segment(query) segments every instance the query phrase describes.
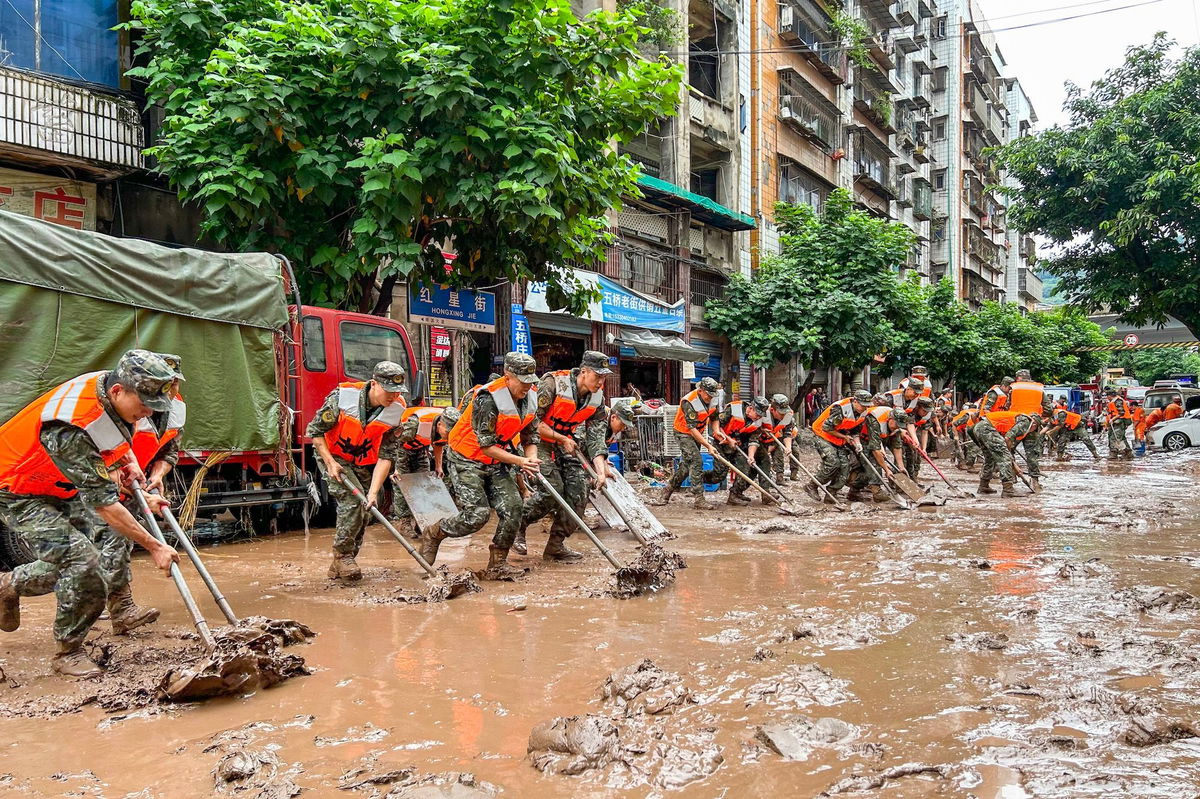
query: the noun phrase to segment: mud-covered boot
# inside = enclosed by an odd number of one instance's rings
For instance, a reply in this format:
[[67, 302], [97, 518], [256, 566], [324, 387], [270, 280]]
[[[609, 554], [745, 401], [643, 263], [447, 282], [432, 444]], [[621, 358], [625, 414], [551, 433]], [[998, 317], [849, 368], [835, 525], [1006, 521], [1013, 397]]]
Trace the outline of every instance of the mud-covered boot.
[[482, 578], [488, 580], [511, 580], [525, 575], [525, 570], [507, 563], [509, 550], [489, 545], [489, 561]]
[[693, 504], [694, 509], [709, 510], [713, 508], [713, 504], [709, 502], [705, 493], [701, 492], [696, 494]]
[[406, 517], [400, 517], [397, 521], [396, 526], [399, 532], [404, 536], [411, 539], [418, 539], [420, 535], [413, 517], [410, 516]]
[[1030, 477], [1031, 486], [1031, 490], [1035, 493], [1040, 493], [1042, 490], [1040, 483], [1040, 477], [1036, 476]]
[[883, 488], [882, 486], [876, 485], [872, 485], [870, 488], [871, 496], [874, 502], [879, 503], [887, 502], [890, 498], [887, 492]]
[[1017, 496], [1015, 488], [1015, 482], [1011, 481], [1002, 483], [1002, 487], [1001, 498], [1013, 498]]
[[433, 523], [425, 528], [421, 535], [419, 546], [419, 553], [428, 564], [433, 565], [436, 560], [441, 541], [446, 538], [446, 534], [442, 531], [440, 523]]
[[158, 609], [149, 607], [140, 607], [133, 600], [130, 587], [126, 586], [107, 598], [107, 609], [112, 626], [112, 630], [115, 635], [124, 635], [134, 629], [157, 621], [160, 614]]
[[819, 502], [822, 501], [822, 496], [818, 489], [816, 482], [810, 480], [804, 487], [803, 489], [806, 494], [815, 501]]
[[656, 506], [664, 506], [668, 504], [672, 495], [676, 489], [669, 485], [668, 485], [657, 495], [651, 500], [650, 504]]
[[560, 534], [552, 533], [549, 538], [542, 556], [544, 560], [567, 561], [577, 561], [583, 558], [582, 554], [565, 546], [565, 541], [566, 537]]
[[349, 581], [356, 581], [362, 579], [362, 573], [353, 555], [335, 553], [328, 571], [329, 578], [334, 580], [339, 579]]
[[852, 488], [848, 490], [846, 500], [852, 502], [857, 501], [861, 501], [862, 497], [860, 489]]
[[13, 584], [13, 577], [11, 573], [1, 573], [0, 578], [0, 631], [9, 632], [17, 630], [20, 624], [20, 612], [19, 597]]
[[102, 676], [103, 670], [85, 653], [82, 642], [73, 643], [59, 642], [59, 652], [53, 657], [51, 664], [53, 671], [65, 677], [76, 678], [86, 678]]
[[727, 504], [732, 505], [741, 506], [750, 505], [750, 500], [740, 493], [735, 493], [731, 491], [728, 495], [727, 500]]
[[523, 524], [516, 534], [513, 545], [512, 550], [513, 551], [520, 555], [527, 555], [527, 548], [526, 535], [527, 527]]
[[978, 494], [995, 494], [996, 490], [990, 487], [990, 479], [985, 479], [981, 478], [977, 491]]

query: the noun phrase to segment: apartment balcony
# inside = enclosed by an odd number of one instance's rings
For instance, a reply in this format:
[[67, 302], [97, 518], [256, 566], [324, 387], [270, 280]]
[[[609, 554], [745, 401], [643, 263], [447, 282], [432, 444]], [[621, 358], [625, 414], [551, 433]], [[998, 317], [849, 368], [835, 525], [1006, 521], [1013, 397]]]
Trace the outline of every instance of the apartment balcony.
[[892, 125], [895, 115], [895, 108], [888, 90], [870, 78], [860, 78], [854, 85], [853, 90], [854, 106], [873, 122], [890, 134], [896, 132]]
[[74, 168], [99, 178], [112, 178], [143, 168], [144, 133], [138, 104], [119, 92], [101, 89], [94, 85], [77, 85], [49, 75], [0, 66], [0, 155], [17, 162], [42, 166]]
[[885, 73], [895, 68], [894, 44], [890, 36], [890, 31], [886, 29], [877, 29], [872, 31], [867, 41], [867, 46], [871, 56], [882, 68]]
[[825, 11], [812, 0], [795, 0], [780, 5], [780, 15], [778, 31], [780, 38], [797, 49], [808, 60], [832, 83], [841, 84], [848, 80], [849, 70], [848, 57], [842, 49], [832, 44], [831, 21]]
[[860, 0], [860, 6], [863, 11], [879, 22], [881, 27], [897, 27], [902, 24], [899, 18], [895, 15], [896, 5], [892, 0]]
[[919, 17], [919, 13], [916, 0], [899, 0], [892, 5], [892, 15], [901, 25], [908, 26], [915, 25]]
[[924, 164], [930, 163], [932, 157], [931, 156], [928, 145], [918, 143], [914, 149], [913, 154], [913, 158], [917, 163]]
[[1044, 289], [1043, 282], [1039, 275], [1032, 268], [1020, 268], [1018, 271], [1018, 289], [1021, 295], [1034, 302], [1039, 303], [1043, 301], [1044, 293]]
[[1020, 249], [1021, 257], [1028, 262], [1032, 263], [1037, 260], [1037, 244], [1034, 238], [1030, 236], [1022, 236], [1020, 240]]
[[913, 215], [915, 219], [926, 221], [932, 218], [932, 186], [928, 181], [922, 178], [913, 178]]
[[901, 176], [896, 178], [894, 183], [895, 193], [894, 200], [898, 206], [910, 208], [914, 206], [914, 198], [912, 190], [912, 180], [906, 176]]
[[801, 95], [784, 95], [780, 94], [779, 119], [799, 133], [828, 147], [832, 147], [838, 138], [838, 126], [837, 117], [809, 98]]
[[689, 112], [693, 133], [726, 150], [731, 150], [736, 140], [736, 115], [733, 109], [726, 106], [693, 87], [689, 87]]
[[891, 164], [891, 152], [871, 136], [860, 132], [854, 139], [854, 159], [852, 165], [852, 171], [855, 182], [860, 183], [873, 192], [888, 199], [896, 199], [900, 193]]

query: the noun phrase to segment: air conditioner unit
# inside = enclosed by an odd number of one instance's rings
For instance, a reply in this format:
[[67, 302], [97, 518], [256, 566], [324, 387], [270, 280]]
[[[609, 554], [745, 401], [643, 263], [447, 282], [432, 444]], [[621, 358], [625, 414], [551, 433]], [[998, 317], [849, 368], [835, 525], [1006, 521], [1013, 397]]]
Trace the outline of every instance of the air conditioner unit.
[[780, 108], [779, 115], [781, 119], [796, 119], [798, 118], [792, 109], [789, 105], [783, 104]]
[[795, 17], [795, 8], [789, 5], [783, 5], [780, 9], [780, 29], [789, 29], [793, 26]]

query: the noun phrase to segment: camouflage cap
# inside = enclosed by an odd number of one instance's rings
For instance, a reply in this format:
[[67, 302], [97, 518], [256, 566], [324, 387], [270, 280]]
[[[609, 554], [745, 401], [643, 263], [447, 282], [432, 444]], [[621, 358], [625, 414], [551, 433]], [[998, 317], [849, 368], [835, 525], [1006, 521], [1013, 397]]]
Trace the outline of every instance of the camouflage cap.
[[612, 370], [609, 367], [608, 357], [601, 352], [588, 350], [584, 352], [581, 361], [581, 367], [590, 369], [598, 374], [603, 375], [611, 374]]
[[719, 382], [715, 378], [709, 377], [705, 377], [699, 382], [698, 389], [714, 395], [721, 387]]
[[175, 381], [184, 379], [161, 355], [142, 349], [136, 349], [125, 352], [113, 373], [116, 382], [125, 388], [136, 392], [143, 403], [153, 411], [164, 412], [170, 409]]
[[867, 390], [860, 389], [855, 391], [852, 396], [853, 400], [862, 404], [868, 404], [871, 402], [873, 395]]
[[773, 408], [782, 411], [790, 410], [790, 403], [786, 395], [778, 393], [771, 396], [770, 401]]
[[1031, 379], [1031, 374], [1030, 370], [1026, 369], [1021, 369], [1016, 372], [1016, 380], [1027, 380]]
[[917, 365], [912, 367], [910, 371], [910, 375], [915, 376], [921, 376], [928, 375], [928, 369], [924, 366]]
[[405, 369], [393, 361], [382, 361], [377, 364], [373, 371], [372, 379], [382, 387], [386, 392], [397, 393], [407, 390], [405, 383]]
[[770, 402], [767, 397], [759, 395], [754, 397], [752, 401], [752, 404], [757, 407], [760, 411], [764, 413], [770, 409]]
[[934, 403], [932, 398], [923, 396], [918, 398], [916, 402], [918, 407], [932, 407]]
[[876, 393], [872, 398], [872, 403], [878, 405], [888, 405], [892, 404], [891, 398], [885, 393]]
[[516, 352], [509, 352], [504, 357], [504, 370], [517, 378], [522, 382], [529, 384], [537, 383], [539, 379], [536, 370], [536, 363], [532, 355]]
[[923, 391], [925, 387], [925, 383], [922, 379], [913, 378], [908, 381], [907, 388], [912, 389], [918, 391]]
[[907, 426], [911, 421], [909, 413], [901, 409], [897, 409], [892, 412], [891, 417], [899, 427]]
[[445, 409], [441, 415], [440, 420], [445, 424], [447, 428], [452, 428], [458, 421], [461, 417], [461, 411], [456, 407], [451, 406]]
[[176, 379], [182, 380], [184, 379], [181, 368], [181, 357], [177, 355], [168, 353], [158, 353], [171, 369], [172, 368], [176, 373]]
[[1014, 382], [1014, 378], [1010, 376], [1005, 376], [1001, 378], [1001, 385], [1008, 385]]
[[632, 404], [629, 400], [622, 400], [614, 403], [611, 408], [611, 414], [627, 425], [633, 425], [635, 422], [635, 416]]

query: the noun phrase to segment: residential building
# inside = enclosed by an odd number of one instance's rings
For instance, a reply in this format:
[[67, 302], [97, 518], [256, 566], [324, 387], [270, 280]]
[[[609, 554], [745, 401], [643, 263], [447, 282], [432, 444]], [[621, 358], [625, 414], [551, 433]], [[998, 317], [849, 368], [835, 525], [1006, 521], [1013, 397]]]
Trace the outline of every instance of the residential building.
[[[1032, 236], [1023, 233], [1010, 224], [1006, 232], [1006, 295], [1007, 301], [1016, 303], [1029, 312], [1035, 311], [1044, 301], [1043, 283], [1039, 273], [1036, 241]], [[1032, 128], [1037, 122], [1037, 115], [1019, 80], [1010, 77], [1007, 81], [1007, 106], [1009, 110], [1009, 125], [1006, 141], [1012, 141], [1030, 135]], [[1005, 186], [1016, 186], [1015, 180], [1006, 175], [1004, 180]]]

